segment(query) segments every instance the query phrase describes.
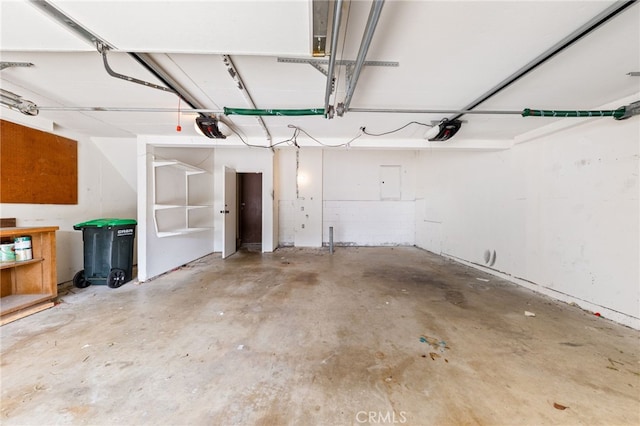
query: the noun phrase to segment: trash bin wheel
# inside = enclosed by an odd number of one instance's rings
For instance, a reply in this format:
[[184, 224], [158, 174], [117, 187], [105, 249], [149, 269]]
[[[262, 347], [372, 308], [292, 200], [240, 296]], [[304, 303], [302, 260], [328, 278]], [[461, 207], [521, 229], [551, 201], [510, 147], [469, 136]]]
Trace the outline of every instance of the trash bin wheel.
[[84, 288], [88, 287], [91, 283], [85, 279], [84, 270], [81, 270], [74, 275], [73, 280], [73, 285], [78, 288]]
[[113, 288], [117, 288], [125, 283], [126, 274], [124, 270], [116, 268], [113, 268], [109, 273], [107, 277], [107, 283], [108, 287]]

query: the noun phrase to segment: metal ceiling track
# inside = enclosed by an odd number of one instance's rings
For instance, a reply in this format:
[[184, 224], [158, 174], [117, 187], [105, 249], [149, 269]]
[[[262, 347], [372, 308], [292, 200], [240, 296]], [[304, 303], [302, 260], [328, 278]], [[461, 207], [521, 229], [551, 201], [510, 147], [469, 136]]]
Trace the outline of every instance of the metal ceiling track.
[[314, 57], [321, 56], [325, 56], [326, 50], [327, 29], [329, 9], [329, 0], [313, 0], [313, 32], [312, 53]]
[[0, 62], [0, 71], [11, 67], [31, 67], [35, 65], [33, 63], [25, 62], [9, 62], [4, 61]]
[[[334, 70], [336, 62], [336, 56], [338, 40], [338, 36], [341, 23], [342, 6], [343, 0], [335, 0], [334, 5], [331, 46], [330, 55], [330, 59], [328, 63], [328, 67], [324, 102], [325, 118], [333, 118], [333, 108], [330, 109], [330, 97], [334, 90], [335, 74]], [[316, 68], [322, 72], [323, 69], [318, 66]]]
[[[293, 58], [278, 57], [276, 61], [283, 63], [302, 63], [310, 65], [319, 71], [324, 75], [327, 76], [331, 75], [331, 70], [326, 70], [319, 65], [327, 65], [331, 66], [332, 61], [324, 59], [315, 59]], [[348, 77], [352, 75], [357, 61], [355, 60], [334, 60], [333, 65], [343, 65], [347, 67], [347, 75]], [[364, 61], [363, 66], [399, 67], [399, 62], [389, 61]]]
[[39, 9], [49, 16], [81, 37], [95, 46], [99, 43], [111, 49], [114, 47], [68, 16], [54, 6], [46, 0], [28, 0], [33, 6]]
[[344, 101], [342, 105], [339, 104], [337, 109], [338, 115], [342, 115], [341, 112], [348, 111], [354, 93], [373, 37], [384, 4], [384, 0], [374, 0], [372, 4], [368, 20], [365, 29], [353, 71], [353, 75], [348, 79], [347, 92]]
[[[360, 113], [390, 113], [413, 114], [454, 114], [497, 115], [516, 115], [524, 117], [544, 117], [579, 118], [612, 117], [618, 120], [623, 120], [640, 114], [640, 100], [613, 110], [546, 110], [526, 108], [522, 110], [462, 110], [440, 109], [395, 109], [351, 108], [349, 112]], [[298, 110], [250, 110], [226, 107], [222, 109], [199, 109], [183, 111], [184, 114], [198, 114], [203, 113], [214, 114], [260, 116], [258, 115], [284, 116], [323, 115], [322, 109]], [[49, 111], [83, 111], [110, 112], [114, 111], [123, 112], [159, 112], [163, 113], [180, 112], [180, 109], [172, 108], [107, 107], [72, 107], [44, 106], [37, 109]], [[1, 103], [14, 108], [18, 108], [21, 102], [26, 102], [25, 107], [33, 114], [36, 105], [23, 100], [20, 96], [1, 89], [3, 99]], [[442, 123], [437, 121], [433, 124]]]
[[115, 47], [86, 28], [45, 0], [27, 0], [33, 5], [44, 12], [56, 21], [68, 28], [82, 38], [94, 45], [103, 58], [103, 62], [106, 70], [111, 76], [149, 87], [173, 93], [177, 95], [195, 110], [203, 110], [207, 108], [192, 96], [174, 79], [157, 64], [148, 54], [126, 52], [167, 87], [164, 87], [132, 77], [117, 73], [110, 68], [107, 59], [107, 50], [115, 50]]
[[111, 68], [108, 62], [107, 55], [108, 48], [99, 43], [97, 47], [98, 51], [102, 55], [104, 68], [110, 76], [124, 80], [130, 82], [139, 84], [148, 87], [172, 93], [177, 93], [172, 89], [161, 86], [129, 76], [124, 75], [116, 72]]
[[136, 53], [128, 52], [129, 55], [177, 95], [193, 109], [202, 109], [207, 108], [196, 99], [185, 89], [168, 73], [161, 68], [152, 58], [150, 54], [144, 53]]
[[[229, 74], [236, 84], [238, 88], [241, 92], [246, 101], [250, 106], [251, 108], [255, 109], [256, 106], [252, 98], [238, 72], [234, 64], [230, 55], [222, 55], [222, 60], [226, 67]], [[272, 143], [272, 137], [262, 117], [257, 116], [257, 121], [265, 134], [270, 146]]]
[[[639, 0], [633, 0], [629, 1], [617, 1], [609, 7], [535, 58], [508, 77], [461, 109], [467, 111], [472, 110], [484, 102], [509, 86], [530, 72], [573, 44], [631, 6], [637, 3]], [[453, 121], [470, 112], [459, 113], [445, 120]]]
[[34, 116], [38, 115], [38, 108], [36, 104], [30, 101], [24, 99], [19, 95], [4, 89], [0, 89], [0, 104], [4, 105], [12, 109], [17, 110], [26, 115]]

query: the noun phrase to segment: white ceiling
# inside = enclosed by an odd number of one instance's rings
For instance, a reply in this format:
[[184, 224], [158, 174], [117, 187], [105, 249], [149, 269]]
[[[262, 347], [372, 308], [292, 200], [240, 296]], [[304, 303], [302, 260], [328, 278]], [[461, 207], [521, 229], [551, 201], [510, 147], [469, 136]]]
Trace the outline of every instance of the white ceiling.
[[[326, 77], [308, 64], [279, 63], [277, 57], [311, 58], [312, 8], [311, 0], [183, 1], [172, 0], [122, 1], [90, 0], [80, 1], [49, 0], [52, 5], [115, 48], [108, 55], [110, 65], [116, 72], [160, 84], [151, 74], [129, 56], [127, 52], [151, 53], [154, 60], [206, 108], [220, 110], [224, 107], [250, 108], [223, 65], [221, 54], [230, 54], [257, 108], [323, 108]], [[386, 1], [366, 60], [399, 61], [399, 67], [364, 67], [350, 107], [381, 109], [461, 109], [615, 2], [613, 1]], [[116, 137], [140, 135], [197, 136], [191, 123], [196, 115], [184, 113], [181, 117], [182, 132], [177, 133], [178, 112], [127, 112], [49, 111], [45, 107], [178, 108], [178, 96], [108, 76], [100, 55], [93, 46], [25, 1], [0, 0], [0, 60], [32, 62], [33, 68], [6, 68], [0, 72], [0, 86], [42, 106], [39, 117], [53, 121], [58, 127], [92, 136]], [[626, 74], [640, 69], [640, 7], [637, 3], [478, 107], [482, 110], [563, 109], [595, 109], [624, 98], [640, 94], [640, 79]], [[346, 142], [359, 134], [360, 127], [379, 134], [415, 121], [429, 124], [450, 115], [347, 112], [344, 117], [264, 117], [274, 143], [291, 137], [290, 124], [297, 125], [316, 138], [327, 143]], [[510, 140], [553, 122], [557, 119], [496, 115], [465, 115], [462, 130], [447, 144], [460, 140]], [[372, 1], [345, 1], [337, 58], [353, 60], [357, 54]], [[228, 116], [228, 120], [252, 143], [267, 143], [255, 117]], [[410, 125], [402, 131], [379, 138], [387, 144], [410, 141], [424, 142], [425, 126]], [[345, 66], [337, 67], [337, 88], [332, 104], [345, 100]]]

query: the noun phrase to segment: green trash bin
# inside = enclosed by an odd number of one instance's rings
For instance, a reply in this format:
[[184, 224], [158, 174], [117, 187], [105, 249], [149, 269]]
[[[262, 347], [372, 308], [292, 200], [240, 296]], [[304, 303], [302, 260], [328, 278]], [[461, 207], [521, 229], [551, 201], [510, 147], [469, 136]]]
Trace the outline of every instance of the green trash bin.
[[102, 218], [73, 225], [75, 230], [82, 230], [83, 236], [84, 269], [76, 273], [73, 279], [74, 287], [85, 288], [92, 284], [105, 284], [112, 288], [117, 288], [132, 279], [134, 238], [135, 234], [136, 220], [130, 219]]

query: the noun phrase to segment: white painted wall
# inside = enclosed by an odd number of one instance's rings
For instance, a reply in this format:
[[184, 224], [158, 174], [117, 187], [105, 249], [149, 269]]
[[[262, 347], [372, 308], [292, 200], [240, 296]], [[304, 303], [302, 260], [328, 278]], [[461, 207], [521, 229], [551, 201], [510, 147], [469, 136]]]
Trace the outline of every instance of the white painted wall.
[[296, 176], [296, 149], [278, 149], [277, 152], [275, 168], [277, 169], [278, 181], [277, 191], [278, 219], [279, 228], [278, 231], [278, 244], [281, 246], [294, 246], [297, 215]]
[[278, 202], [279, 210], [279, 245], [284, 246], [311, 247], [322, 247], [323, 210], [323, 150], [319, 148], [305, 147], [300, 149], [287, 148], [278, 150], [277, 163], [279, 178]]
[[[78, 141], [78, 205], [9, 204], [4, 202], [0, 207], [2, 217], [16, 217], [18, 226], [57, 226], [61, 229], [56, 232], [57, 278], [58, 283], [70, 281], [75, 273], [83, 269], [83, 251], [82, 232], [73, 230], [73, 225], [88, 220], [105, 217], [136, 218], [136, 159], [136, 140], [129, 138], [90, 138], [83, 135], [73, 134], [57, 128], [48, 132]], [[3, 113], [3, 119], [25, 125], [29, 122], [12, 120]]]
[[[324, 149], [303, 147], [298, 150], [288, 148], [278, 150], [277, 164], [279, 176], [279, 243], [284, 246], [288, 245], [318, 247], [329, 242], [329, 227], [334, 227], [334, 244], [339, 245], [413, 245], [415, 240], [415, 189], [417, 152], [412, 150], [346, 149]], [[399, 196], [391, 198], [385, 196], [381, 173], [386, 166], [398, 166], [400, 175]]]
[[[412, 150], [363, 150], [359, 149], [343, 150], [333, 150], [329, 149], [324, 152], [323, 171], [323, 215], [324, 219], [323, 232], [323, 242], [329, 242], [328, 229], [333, 226], [334, 244], [339, 245], [383, 246], [388, 245], [415, 245], [415, 192], [417, 152]], [[395, 196], [395, 190], [389, 195], [387, 187], [391, 182], [385, 180], [384, 173], [391, 169], [400, 171], [399, 194]]]
[[322, 247], [323, 215], [323, 150], [318, 148], [305, 148], [296, 151], [296, 178], [294, 182], [296, 186], [296, 200], [294, 204], [295, 214], [294, 245], [298, 247]]
[[515, 146], [509, 150], [489, 152], [459, 152], [421, 151], [418, 160], [418, 180], [416, 210], [416, 245], [480, 267], [486, 266], [485, 251], [496, 252], [496, 260], [491, 270], [520, 284], [562, 300], [573, 302], [617, 321], [640, 328], [640, 218], [638, 200], [639, 191], [640, 135], [637, 117], [624, 121], [597, 119], [557, 131]]

